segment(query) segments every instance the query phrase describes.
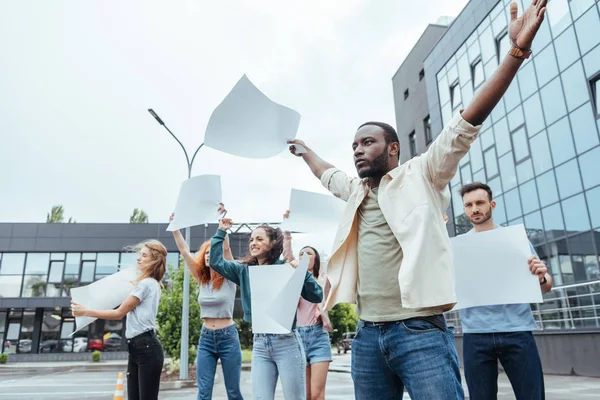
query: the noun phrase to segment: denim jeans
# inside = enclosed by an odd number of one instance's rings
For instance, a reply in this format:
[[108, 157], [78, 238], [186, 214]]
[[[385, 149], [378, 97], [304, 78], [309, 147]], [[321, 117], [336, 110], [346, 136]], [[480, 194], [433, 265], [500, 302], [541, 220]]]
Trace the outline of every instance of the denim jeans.
[[302, 340], [307, 362], [307, 366], [318, 363], [325, 362], [332, 362], [332, 356], [331, 345], [328, 332], [323, 327], [322, 323], [318, 323], [313, 325], [297, 327], [298, 332]]
[[160, 378], [164, 362], [164, 353], [161, 345], [154, 331], [149, 331], [127, 340], [128, 346], [127, 389], [129, 400], [157, 400], [160, 386]]
[[251, 373], [253, 399], [268, 400], [274, 399], [277, 380], [280, 376], [284, 399], [289, 400], [305, 400], [306, 396], [306, 358], [301, 339], [298, 333], [295, 331], [288, 334], [255, 334], [254, 339], [252, 359], [252, 375]]
[[500, 361], [506, 374], [510, 381], [517, 400], [539, 400], [545, 398], [543, 372], [537, 346], [532, 333], [528, 331], [524, 332], [492, 333], [475, 334], [465, 333], [463, 337], [463, 354], [466, 380], [471, 400], [493, 400], [497, 399], [498, 361]]
[[204, 327], [202, 329], [199, 341], [196, 363], [198, 390], [197, 400], [212, 399], [212, 395], [216, 369], [217, 364], [217, 360], [221, 360], [222, 367], [225, 386], [229, 400], [238, 400], [243, 399], [240, 389], [240, 384], [242, 357], [242, 353], [237, 329], [235, 323], [225, 328], [215, 330], [211, 330]]
[[405, 386], [412, 400], [448, 400], [465, 399], [461, 381], [458, 354], [455, 346], [452, 328], [448, 328], [442, 314], [432, 317], [418, 318], [377, 326], [367, 326], [363, 321], [359, 321], [356, 335], [352, 343], [351, 371], [357, 400], [383, 400], [402, 399]]

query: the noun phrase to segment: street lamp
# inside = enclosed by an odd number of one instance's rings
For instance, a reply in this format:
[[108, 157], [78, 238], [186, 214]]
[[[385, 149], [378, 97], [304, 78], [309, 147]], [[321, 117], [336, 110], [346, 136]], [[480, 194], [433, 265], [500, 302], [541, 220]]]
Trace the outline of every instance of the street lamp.
[[[189, 282], [190, 276], [188, 268], [184, 268], [183, 296], [182, 317], [181, 344], [180, 353], [180, 379], [185, 381], [188, 377], [188, 360], [189, 338]], [[200, 144], [193, 155], [191, 162], [185, 148], [178, 138], [177, 138], [165, 124], [163, 120], [156, 114], [153, 109], [148, 109], [149, 113], [154, 117], [159, 124], [163, 126], [180, 145], [185, 155], [188, 169], [188, 178], [190, 180], [193, 163], [199, 150], [203, 147], [204, 143]], [[187, 245], [191, 250], [191, 228], [187, 227], [185, 230], [185, 240]]]

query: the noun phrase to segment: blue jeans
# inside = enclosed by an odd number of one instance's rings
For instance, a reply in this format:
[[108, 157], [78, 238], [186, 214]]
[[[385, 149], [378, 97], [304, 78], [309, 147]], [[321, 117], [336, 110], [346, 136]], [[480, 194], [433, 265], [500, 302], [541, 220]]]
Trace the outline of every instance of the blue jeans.
[[285, 400], [305, 400], [306, 396], [306, 357], [299, 334], [295, 331], [288, 334], [254, 334], [252, 361], [252, 375], [251, 373], [253, 399], [268, 400], [274, 399], [277, 380], [279, 376]]
[[196, 364], [197, 372], [198, 395], [197, 400], [212, 399], [212, 394], [217, 363], [217, 360], [221, 359], [224, 381], [229, 400], [238, 399], [243, 399], [240, 389], [241, 366], [242, 362], [242, 355], [238, 332], [235, 323], [225, 328], [216, 330], [211, 330], [204, 327], [202, 329], [199, 341]]
[[376, 326], [365, 325], [364, 321], [359, 321], [356, 335], [352, 343], [352, 357], [351, 364], [352, 378], [354, 382], [355, 396], [356, 400], [381, 400], [402, 399], [405, 386], [412, 400], [449, 400], [464, 399], [464, 393], [462, 389], [458, 355], [454, 341], [453, 328], [448, 328], [442, 314], [433, 317], [417, 318]]
[[318, 363], [325, 362], [332, 362], [332, 356], [331, 345], [328, 332], [323, 327], [322, 323], [318, 323], [310, 326], [302, 326], [297, 328], [302, 341], [306, 357], [307, 366]]
[[493, 400], [497, 399], [498, 360], [500, 361], [506, 374], [510, 381], [517, 400], [539, 400], [545, 398], [544, 389], [544, 377], [536, 343], [531, 331], [524, 332], [492, 333], [475, 334], [465, 333], [463, 337], [463, 354], [466, 380], [471, 400]]

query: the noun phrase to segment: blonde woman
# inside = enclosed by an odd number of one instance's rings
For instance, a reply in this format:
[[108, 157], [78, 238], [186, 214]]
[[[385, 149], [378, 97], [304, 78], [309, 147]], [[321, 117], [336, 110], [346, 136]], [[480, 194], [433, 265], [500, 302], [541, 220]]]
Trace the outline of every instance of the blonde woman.
[[100, 319], [113, 320], [120, 320], [126, 316], [126, 334], [129, 356], [127, 374], [128, 400], [157, 400], [160, 386], [160, 378], [164, 362], [164, 353], [160, 342], [157, 337], [156, 317], [161, 294], [162, 285], [161, 281], [165, 273], [167, 252], [165, 246], [157, 240], [147, 240], [131, 248], [138, 252], [137, 265], [139, 276], [131, 293], [116, 310], [94, 310], [88, 309], [74, 302], [71, 303], [74, 316], [86, 316]]

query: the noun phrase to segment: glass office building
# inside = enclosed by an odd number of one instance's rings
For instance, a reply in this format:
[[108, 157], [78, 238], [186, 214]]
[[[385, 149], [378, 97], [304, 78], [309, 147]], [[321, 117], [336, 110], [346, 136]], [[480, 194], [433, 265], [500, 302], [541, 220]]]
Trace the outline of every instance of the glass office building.
[[[451, 182], [452, 201], [450, 230], [455, 234], [463, 233], [471, 227], [463, 212], [463, 206], [458, 192], [461, 185], [475, 181], [487, 182], [492, 188], [497, 205], [493, 215], [496, 223], [506, 225], [524, 224], [528, 235], [540, 258], [546, 262], [554, 279], [554, 290], [546, 296], [544, 305], [534, 306], [536, 319], [542, 329], [579, 329], [600, 327], [600, 66], [600, 5], [594, 0], [552, 0], [548, 2], [546, 19], [534, 43], [532, 57], [524, 62], [510, 88], [485, 123], [479, 137], [460, 164], [458, 172]], [[477, 90], [495, 71], [510, 47], [507, 31], [510, 1], [471, 0], [425, 59], [424, 64], [432, 131], [436, 136], [452, 116], [469, 103]], [[524, 1], [517, 1], [521, 12]]]

